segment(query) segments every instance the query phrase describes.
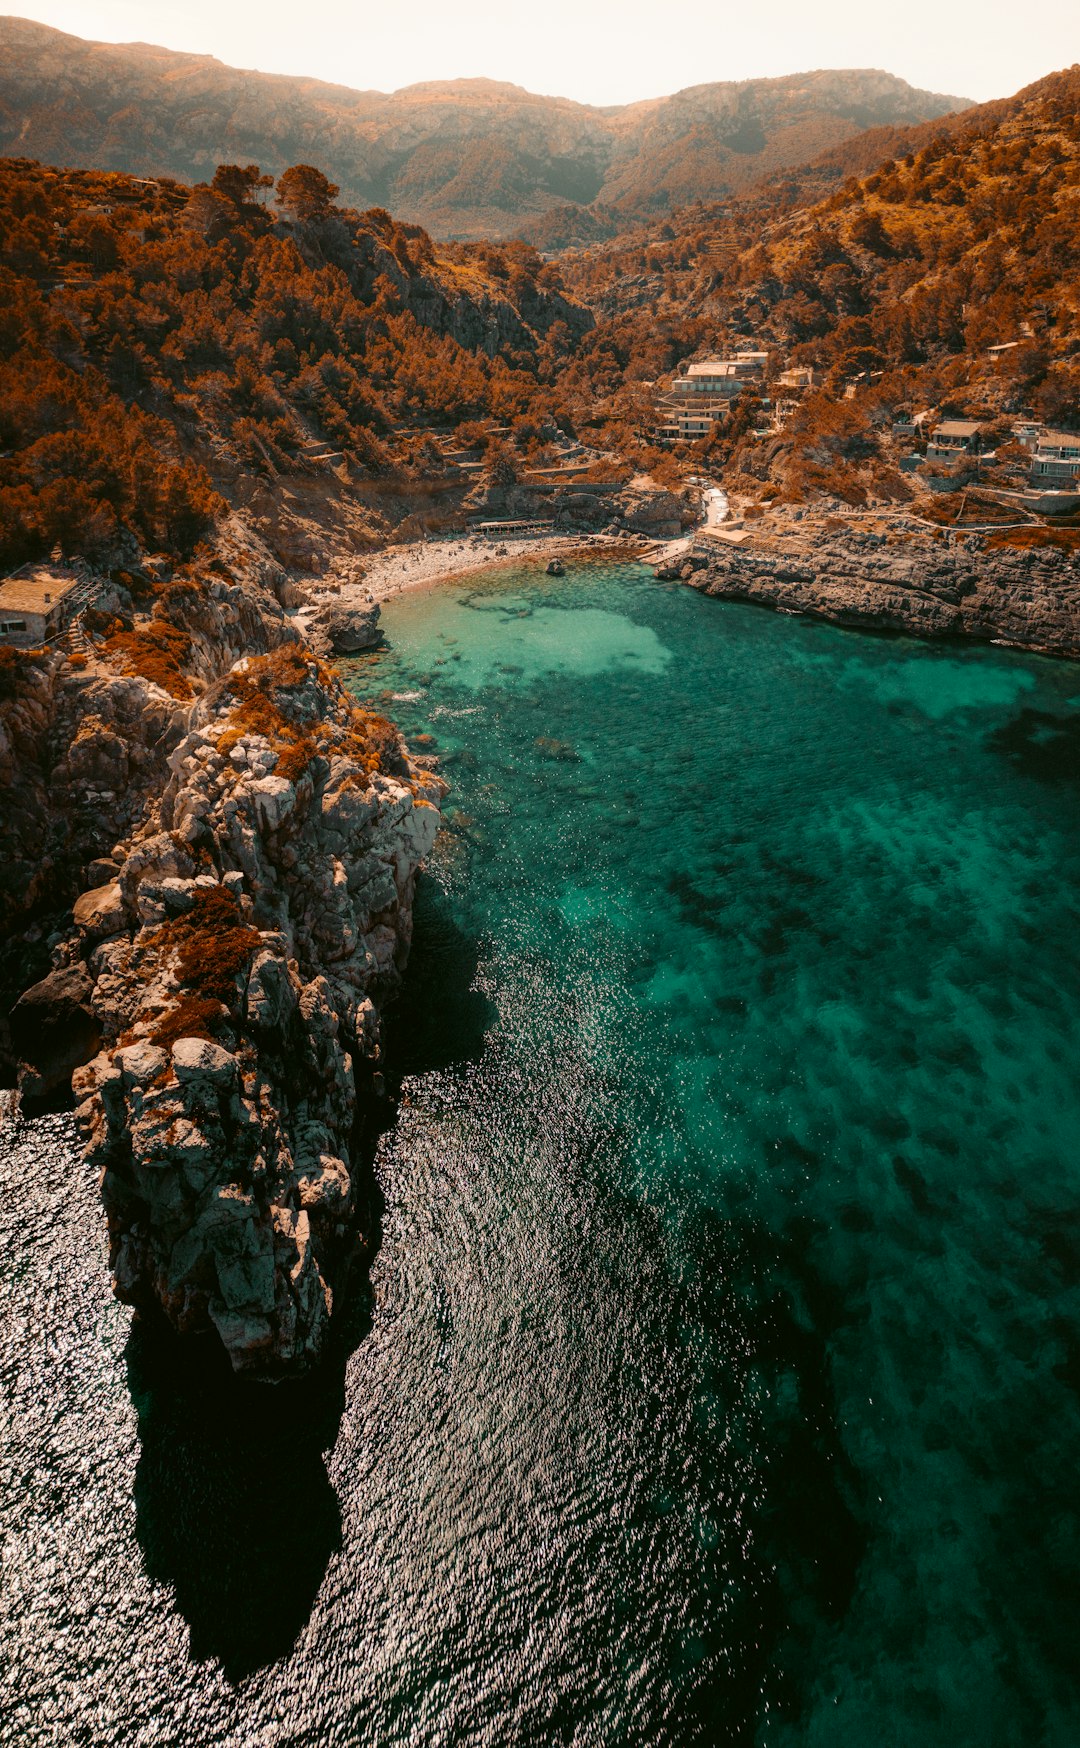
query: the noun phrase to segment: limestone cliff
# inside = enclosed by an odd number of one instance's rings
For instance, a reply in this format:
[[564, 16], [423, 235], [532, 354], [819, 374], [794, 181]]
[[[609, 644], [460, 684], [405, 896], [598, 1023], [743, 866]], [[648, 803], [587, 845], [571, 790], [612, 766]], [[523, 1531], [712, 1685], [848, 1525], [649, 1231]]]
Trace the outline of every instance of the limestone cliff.
[[[164, 583], [170, 617], [117, 632], [103, 613], [89, 654], [18, 657], [0, 705], [6, 759], [26, 812], [3, 821], [5, 847], [27, 871], [35, 836], [52, 847], [37, 903], [59, 905], [40, 922], [7, 892], [8, 941], [17, 949], [44, 929], [48, 957], [11, 1016], [24, 1096], [48, 1097], [74, 1071], [80, 1129], [101, 1176], [116, 1293], [128, 1303], [161, 1309], [179, 1332], [216, 1331], [237, 1370], [274, 1377], [303, 1369], [319, 1355], [327, 1332], [337, 1270], [357, 1251], [364, 1196], [355, 1176], [356, 1139], [380, 1085], [380, 1004], [394, 989], [409, 949], [416, 873], [435, 839], [444, 784], [425, 764], [412, 764], [393, 725], [356, 705], [329, 667], [296, 638], [249, 547], [242, 577], [209, 571]], [[38, 758], [21, 780], [16, 767], [38, 735]], [[73, 792], [81, 781], [87, 800], [81, 816]], [[185, 660], [174, 670], [165, 658], [180, 648]], [[180, 614], [188, 642], [175, 642]]]
[[864, 629], [897, 631], [928, 638], [971, 637], [1059, 655], [1080, 657], [1080, 569], [1075, 552], [1050, 545], [1030, 550], [986, 546], [981, 539], [946, 544], [940, 536], [894, 537], [852, 529], [837, 533], [810, 520], [796, 533], [773, 526], [754, 532], [743, 545], [729, 546], [701, 539], [690, 556], [660, 567], [660, 576], [679, 576], [709, 595], [755, 602], [785, 612], [801, 613]]
[[101, 1169], [117, 1293], [135, 1304], [155, 1299], [180, 1331], [215, 1327], [237, 1369], [285, 1373], [319, 1354], [332, 1304], [331, 1267], [350, 1238], [357, 1197], [350, 1162], [358, 1113], [380, 1063], [377, 1000], [393, 987], [408, 948], [416, 871], [435, 838], [442, 783], [425, 771], [412, 771], [390, 726], [358, 710], [319, 660], [294, 648], [242, 665], [196, 706], [187, 734], [172, 754], [166, 792], [122, 860], [116, 880], [79, 900], [73, 952], [85, 957], [95, 984], [90, 1006], [104, 1028], [106, 1047], [74, 1077], [90, 1156]]

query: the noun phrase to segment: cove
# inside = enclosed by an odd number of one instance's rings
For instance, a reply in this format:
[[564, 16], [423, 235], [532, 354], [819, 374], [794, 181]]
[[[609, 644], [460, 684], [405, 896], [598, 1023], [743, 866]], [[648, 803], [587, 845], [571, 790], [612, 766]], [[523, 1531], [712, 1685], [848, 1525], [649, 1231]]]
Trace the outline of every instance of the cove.
[[0, 1740], [249, 1744], [470, 1743], [851, 1745], [1075, 1744], [1080, 1723], [1072, 1623], [1079, 1541], [1074, 1476], [1080, 1437], [1080, 1202], [1076, 1184], [1080, 672], [1033, 657], [861, 636], [656, 584], [641, 568], [593, 565], [555, 581], [526, 566], [395, 599], [384, 608], [387, 649], [342, 667], [353, 690], [438, 754], [452, 787], [445, 829], [418, 898], [413, 962], [388, 1043], [401, 1101], [374, 1154], [385, 1203], [370, 1302], [360, 1307], [338, 1378], [283, 1432], [176, 1401], [106, 1288], [100, 1213], [62, 1117], [22, 1126], [3, 1153], [4, 1528], [20, 1606], [2, 1626], [15, 1678]]

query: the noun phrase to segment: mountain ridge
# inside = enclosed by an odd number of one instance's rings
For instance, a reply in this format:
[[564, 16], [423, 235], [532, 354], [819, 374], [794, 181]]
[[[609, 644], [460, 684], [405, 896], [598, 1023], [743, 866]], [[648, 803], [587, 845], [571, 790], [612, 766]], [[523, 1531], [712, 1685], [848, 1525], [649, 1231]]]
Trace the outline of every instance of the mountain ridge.
[[296, 161], [314, 161], [340, 184], [344, 200], [359, 207], [383, 206], [439, 235], [480, 238], [519, 234], [524, 224], [563, 203], [612, 211], [617, 224], [632, 224], [692, 200], [737, 193], [769, 173], [804, 162], [870, 126], [919, 123], [964, 108], [967, 100], [918, 90], [880, 69], [818, 70], [778, 78], [708, 83], [621, 106], [596, 107], [491, 79], [425, 81], [387, 93], [332, 84], [302, 75], [266, 74], [148, 44], [103, 45], [23, 19], [0, 17], [0, 153], [69, 165], [207, 181], [219, 162], [255, 160], [274, 175]]

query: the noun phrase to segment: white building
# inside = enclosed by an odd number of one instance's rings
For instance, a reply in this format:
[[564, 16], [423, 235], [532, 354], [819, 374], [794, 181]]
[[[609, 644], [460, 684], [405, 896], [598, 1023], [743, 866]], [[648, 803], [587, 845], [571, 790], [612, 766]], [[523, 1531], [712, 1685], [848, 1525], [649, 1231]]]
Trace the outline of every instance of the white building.
[[1067, 487], [1080, 480], [1080, 434], [1055, 431], [1043, 431], [1038, 436], [1031, 464], [1029, 479], [1032, 485], [1054, 486], [1059, 485]]

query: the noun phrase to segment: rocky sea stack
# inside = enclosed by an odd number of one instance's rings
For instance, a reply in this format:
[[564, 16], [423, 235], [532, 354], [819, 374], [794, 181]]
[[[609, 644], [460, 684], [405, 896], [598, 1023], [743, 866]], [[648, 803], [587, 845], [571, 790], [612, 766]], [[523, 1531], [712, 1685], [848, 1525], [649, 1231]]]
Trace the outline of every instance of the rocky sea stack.
[[349, 1163], [359, 1110], [379, 1067], [378, 997], [393, 988], [409, 944], [415, 875], [438, 829], [441, 780], [411, 767], [391, 725], [355, 707], [332, 673], [299, 646], [287, 645], [268, 656], [241, 663], [195, 706], [188, 732], [171, 755], [169, 785], [110, 882], [80, 898], [70, 956], [84, 958], [94, 987], [89, 1003], [104, 1032], [104, 1048], [75, 1075], [79, 1122], [102, 1178], [116, 1291], [132, 1304], [157, 1303], [179, 1332], [216, 1328], [235, 1369], [273, 1374], [301, 1369], [320, 1353], [331, 1308], [330, 1265], [353, 1235], [356, 1191]]
[[[394, 725], [355, 703], [333, 670], [298, 635], [281, 604], [297, 590], [236, 522], [222, 536], [228, 559], [207, 557], [177, 573], [165, 560], [117, 583], [100, 582], [81, 650], [9, 651], [0, 689], [0, 767], [6, 758], [17, 808], [5, 823], [6, 863], [2, 879], [10, 1034], [0, 1041], [27, 1108], [64, 1097], [73, 1075], [80, 1128], [101, 1178], [116, 1294], [129, 1304], [161, 1310], [178, 1332], [217, 1332], [236, 1370], [271, 1377], [303, 1370], [321, 1353], [337, 1276], [357, 1253], [369, 1186], [356, 1183], [357, 1141], [381, 1090], [380, 1005], [395, 989], [408, 952], [416, 875], [437, 834], [444, 786], [430, 758], [411, 760]], [[367, 609], [369, 636], [377, 635], [377, 608]]]

